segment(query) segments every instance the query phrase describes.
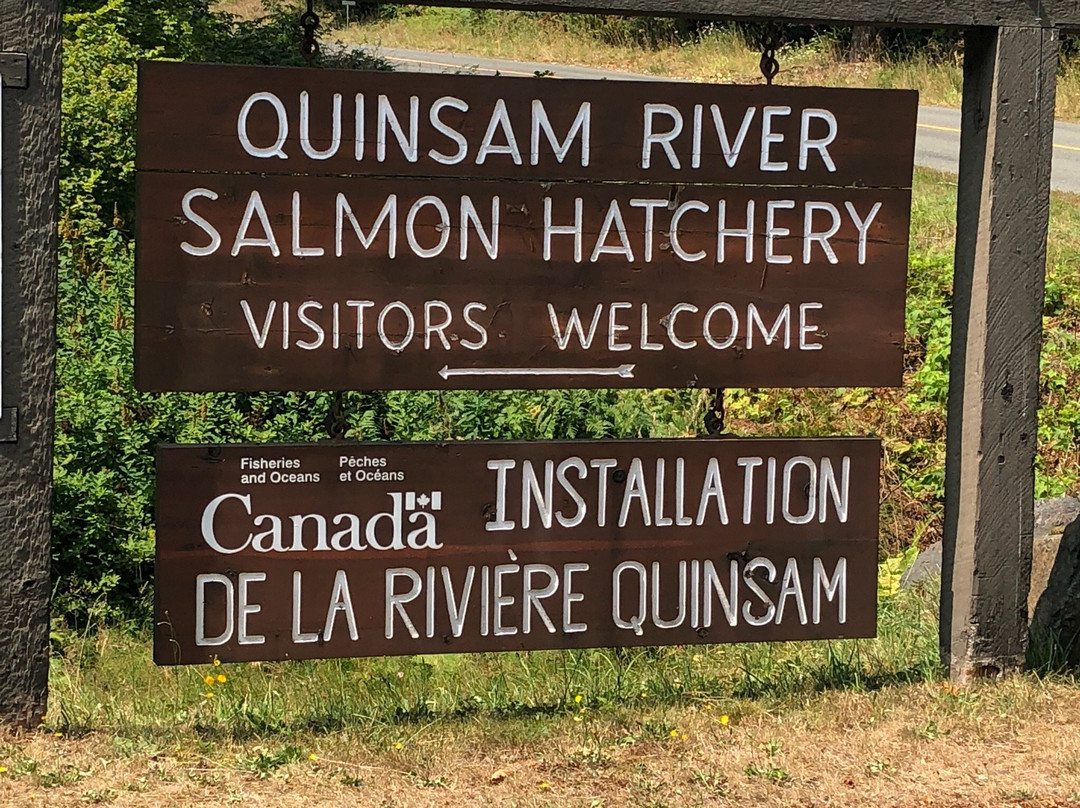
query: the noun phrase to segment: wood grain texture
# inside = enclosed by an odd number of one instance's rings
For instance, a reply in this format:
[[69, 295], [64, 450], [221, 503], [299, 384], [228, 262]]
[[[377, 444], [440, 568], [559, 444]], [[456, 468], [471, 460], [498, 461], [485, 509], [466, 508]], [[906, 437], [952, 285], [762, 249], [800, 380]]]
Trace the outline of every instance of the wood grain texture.
[[[668, 83], [571, 81], [148, 63], [140, 65], [138, 246], [136, 258], [136, 384], [143, 390], [500, 389], [508, 387], [889, 386], [902, 382], [903, 306], [917, 99], [913, 92]], [[754, 338], [753, 317], [790, 335], [807, 322], [814, 345]], [[466, 202], [478, 226], [500, 234], [488, 255], [466, 226]], [[446, 336], [433, 337], [424, 326], [428, 303], [445, 311]], [[575, 307], [585, 320], [585, 333], [568, 344], [560, 339]], [[269, 238], [263, 248], [246, 245], [256, 202], [266, 213], [254, 227]], [[383, 221], [384, 203], [393, 205], [395, 224], [382, 226], [374, 246], [359, 232]], [[753, 256], [730, 230], [744, 229], [752, 209]], [[549, 232], [580, 217], [582, 238]], [[669, 133], [672, 141], [658, 146], [647, 133]], [[829, 231], [833, 247], [812, 236]]]
[[[667, 186], [170, 174], [147, 172], [140, 177], [136, 301], [136, 384], [143, 390], [478, 389], [511, 387], [898, 386], [901, 381], [910, 191], [894, 189], [826, 189], [693, 186], [681, 189], [670, 207]], [[268, 248], [245, 248], [235, 257], [229, 251], [251, 195], [257, 189], [266, 205], [281, 254], [275, 258]], [[395, 258], [389, 258], [391, 235], [386, 223], [367, 249], [343, 219], [340, 257], [337, 253], [336, 202], [340, 194], [368, 232], [391, 195], [396, 195]], [[832, 205], [843, 221], [830, 243], [836, 263], [814, 242], [807, 258], [802, 230], [809, 201]], [[632, 363], [632, 376], [440, 375], [440, 369], [616, 367]], [[204, 245], [206, 232], [179, 214], [184, 193], [201, 185], [218, 196], [200, 199], [197, 212], [222, 230], [222, 247], [211, 256], [193, 256], [179, 245]], [[466, 194], [489, 230], [494, 200], [500, 213], [498, 258], [491, 257], [472, 228], [464, 239], [469, 254], [462, 258], [461, 197]], [[633, 260], [622, 254], [591, 255], [612, 202], [622, 209]], [[542, 210], [549, 199], [556, 223], [573, 220], [576, 199], [583, 199], [583, 245], [576, 259], [573, 236], [553, 236], [545, 257]], [[749, 203], [754, 202], [753, 261], [746, 261], [746, 238], [725, 238], [725, 259], [718, 262], [717, 210], [724, 204], [729, 228], [745, 228]], [[767, 262], [764, 234], [769, 200], [786, 200], [792, 206], [774, 215], [775, 226], [791, 233], [771, 240], [776, 262]], [[300, 194], [302, 245], [324, 251], [320, 256], [295, 256], [291, 250], [293, 193]], [[449, 229], [432, 205], [424, 206], [408, 228], [410, 206], [434, 194], [446, 203]], [[879, 203], [859, 260], [860, 238], [847, 204], [864, 217]], [[421, 259], [408, 247], [408, 232], [425, 247], [447, 240], [442, 254]], [[584, 333], [559, 344], [575, 308], [584, 322]], [[651, 230], [633, 199], [657, 202]], [[679, 221], [673, 241], [671, 222], [680, 205], [700, 205]], [[426, 332], [425, 323], [450, 323], [442, 336]], [[299, 319], [303, 306], [324, 337]], [[826, 230], [832, 219], [819, 211], [815, 227]], [[362, 324], [350, 301], [365, 301]], [[676, 248], [702, 259], [689, 262], [675, 255]], [[387, 338], [379, 338], [383, 310]]]
[[[508, 179], [911, 188], [918, 95], [913, 91], [587, 80], [539, 80], [534, 78], [420, 74], [145, 62], [140, 66], [137, 169], [147, 171]], [[827, 110], [836, 116], [836, 134], [827, 147], [836, 168], [830, 171], [817, 151], [808, 151], [805, 168], [800, 170], [799, 138], [805, 110]], [[589, 105], [589, 156], [584, 160], [581, 134], [575, 135], [565, 156], [558, 159], [547, 135], [539, 134], [534, 165], [532, 155], [534, 106], [539, 103], [559, 143], [566, 139], [584, 103]], [[671, 112], [651, 111], [654, 134], [679, 130], [669, 147], [651, 146], [649, 167], [642, 166], [646, 105], [665, 105]], [[711, 108], [716, 107], [729, 145], [737, 142], [747, 110], [753, 109], [737, 154], [727, 163]], [[787, 170], [760, 169], [766, 111], [769, 117], [768, 131], [779, 139], [767, 146], [772, 161], [787, 164]], [[278, 156], [254, 157], [240, 142], [241, 127], [254, 147], [268, 149], [284, 131]], [[461, 134], [469, 149], [457, 162], [440, 162], [431, 152], [454, 157], [459, 147], [439, 126]], [[494, 148], [505, 147], [512, 132], [522, 159], [506, 153], [480, 154], [487, 133]], [[329, 154], [317, 159], [306, 155], [300, 112], [304, 95], [310, 116], [308, 149]], [[825, 139], [829, 126], [820, 118], [809, 118], [807, 135]], [[415, 124], [416, 159], [407, 160], [399, 140], [407, 140]], [[269, 99], [245, 105], [252, 96], [269, 92], [280, 101], [283, 120]], [[699, 131], [700, 167], [692, 166], [694, 131]], [[440, 99], [454, 99], [468, 109], [435, 106]], [[332, 148], [333, 121], [339, 121], [340, 145]], [[489, 129], [501, 101], [506, 117]], [[379, 107], [384, 96], [393, 118]], [[402, 128], [400, 137], [390, 125], [394, 121]], [[664, 155], [670, 147], [677, 165]], [[341, 113], [333, 115], [336, 95]]]
[[951, 369], [948, 416], [945, 532], [940, 633], [942, 657], [956, 680], [997, 673], [1024, 663], [1028, 627], [1027, 603], [1032, 555], [1034, 468], [1037, 438], [1038, 384], [1058, 39], [1056, 31], [1005, 28], [998, 30], [972, 30], [966, 34]]
[[1049, 0], [1037, 3], [1020, 0], [848, 0], [842, 3], [824, 3], [817, 0], [607, 0], [603, 3], [580, 0], [495, 0], [484, 2], [465, 0], [425, 0], [420, 4], [496, 8], [529, 11], [586, 12], [605, 14], [649, 15], [737, 20], [846, 24], [850, 25], [922, 27], [955, 27], [988, 26], [1080, 28], [1080, 5], [1073, 0]]
[[46, 707], [49, 654], [50, 544], [56, 300], [58, 164], [60, 120], [60, 0], [0, 0], [0, 49], [30, 54], [29, 88], [4, 91], [4, 285], [2, 292], [4, 335], [4, 407], [19, 408], [18, 442], [0, 445], [0, 521], [4, 551], [0, 559], [0, 720], [36, 726]]
[[[159, 664], [204, 664], [215, 656], [227, 661], [866, 637], [876, 634], [876, 585], [880, 444], [876, 439], [724, 439], [641, 441], [386, 443], [161, 447], [158, 451], [155, 659]], [[546, 628], [534, 606], [528, 609], [531, 631], [523, 621], [524, 565], [548, 565], [562, 581], [543, 601], [552, 623]], [[225, 635], [228, 581], [237, 582], [234, 610], [239, 607], [240, 576], [265, 574], [250, 585], [248, 633], [264, 639], [241, 643], [239, 617], [232, 637], [214, 645], [197, 640]], [[396, 569], [394, 593], [409, 591], [406, 569], [427, 581], [425, 593], [402, 607], [418, 629], [412, 637], [398, 611], [387, 615], [388, 576]], [[324, 630], [335, 577], [345, 576], [359, 635], [351, 640], [345, 615], [339, 616], [329, 639]], [[831, 578], [843, 558], [845, 586], [830, 603], [821, 598], [814, 558]], [[286, 532], [280, 545], [246, 539], [271, 525], [272, 517], [282, 520]], [[197, 576], [218, 575], [217, 583], [205, 584], [204, 631], [197, 631]], [[718, 595], [701, 573], [710, 561], [734, 613], [725, 617]], [[456, 631], [450, 621], [444, 567], [463, 618]], [[639, 610], [640, 574], [646, 574], [645, 593], [659, 592], [655, 607]], [[623, 562], [637, 562], [642, 573], [624, 572], [617, 599], [612, 580]], [[642, 615], [638, 632], [613, 620], [614, 603], [622, 616]], [[724, 516], [715, 495], [702, 499], [709, 479], [724, 490]], [[332, 537], [345, 524], [357, 525], [353, 537]], [[540, 571], [531, 585], [540, 589], [553, 579]], [[581, 565], [567, 588], [565, 564]], [[566, 631], [565, 612], [585, 629]], [[581, 595], [568, 611], [563, 596], [570, 591]], [[429, 526], [430, 534], [405, 537], [418, 526]], [[502, 606], [489, 597], [496, 578]], [[776, 607], [752, 591], [750, 577]], [[814, 589], [819, 592], [818, 620], [814, 620]], [[304, 515], [299, 540], [291, 528]], [[525, 463], [539, 476], [535, 489]], [[321, 545], [319, 519], [328, 525]], [[747, 472], [753, 487], [746, 506]], [[535, 502], [546, 499], [545, 518]]]

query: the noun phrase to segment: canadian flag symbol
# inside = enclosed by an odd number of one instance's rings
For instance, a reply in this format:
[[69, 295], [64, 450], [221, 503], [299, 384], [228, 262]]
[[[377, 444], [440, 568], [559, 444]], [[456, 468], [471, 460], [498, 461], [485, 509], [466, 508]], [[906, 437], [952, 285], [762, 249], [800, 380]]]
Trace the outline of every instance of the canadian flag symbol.
[[405, 510], [415, 510], [419, 509], [424, 510], [437, 511], [441, 510], [441, 506], [442, 492], [436, 490], [429, 493], [422, 493], [418, 495], [416, 492], [406, 492], [405, 497]]

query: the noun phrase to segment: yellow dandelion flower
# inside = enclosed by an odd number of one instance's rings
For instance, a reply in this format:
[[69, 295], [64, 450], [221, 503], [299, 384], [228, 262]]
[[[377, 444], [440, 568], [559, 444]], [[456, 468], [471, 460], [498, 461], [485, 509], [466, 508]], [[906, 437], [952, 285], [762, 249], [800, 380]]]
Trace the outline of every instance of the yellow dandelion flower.
[[683, 741], [687, 740], [688, 736], [686, 733], [682, 733], [680, 737]]
[[212, 675], [208, 675], [204, 677], [204, 683], [208, 686], [212, 686], [215, 682], [215, 677]]
[[677, 738], [679, 734], [678, 730], [674, 729], [673, 729], [669, 731], [669, 736], [673, 738]]
[[640, 694], [640, 698], [647, 698], [647, 692], [643, 690]]
[[580, 694], [576, 695], [575, 694], [574, 701], [575, 703], [579, 704], [583, 701], [583, 696]]
[[708, 703], [703, 706], [706, 711], [710, 711], [714, 709], [712, 704]]
[[216, 677], [216, 681], [219, 683], [224, 683], [228, 680], [227, 679], [226, 675], [222, 674], [218, 674]]
[[701, 655], [697, 654], [693, 655], [692, 660], [695, 663], [700, 663], [702, 659]]
[[6, 767], [2, 766], [0, 766], [0, 774], [6, 773], [8, 770]]
[[728, 714], [720, 715], [719, 721], [722, 726], [727, 726], [730, 720]]
[[308, 760], [314, 762], [318, 760], [318, 756], [316, 754], [312, 753], [308, 755]]
[[550, 782], [544, 781], [539, 784], [538, 788], [541, 790], [550, 790], [551, 786]]
[[221, 661], [219, 660], [217, 656], [215, 656], [212, 663], [214, 667], [218, 667], [221, 665]]
[[59, 738], [63, 737], [63, 733], [61, 732], [54, 732], [53, 734], [55, 738]]
[[204, 693], [204, 698], [208, 699], [212, 699], [214, 698], [214, 694], [212, 691], [208, 691]]
[[400, 750], [403, 748], [403, 744], [400, 742], [395, 742], [393, 746], [394, 750]]

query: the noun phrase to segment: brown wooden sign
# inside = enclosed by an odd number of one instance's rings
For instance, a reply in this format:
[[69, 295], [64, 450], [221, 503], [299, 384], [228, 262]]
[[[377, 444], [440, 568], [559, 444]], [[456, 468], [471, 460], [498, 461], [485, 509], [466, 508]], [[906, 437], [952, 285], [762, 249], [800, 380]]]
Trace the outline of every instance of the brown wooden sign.
[[381, 655], [866, 637], [875, 635], [879, 441], [869, 439], [699, 439], [658, 441], [505, 443], [171, 446], [158, 449], [157, 560], [155, 662], [163, 664]]
[[506, 179], [906, 188], [910, 188], [918, 93], [907, 91], [696, 84], [692, 83], [531, 79], [147, 62], [139, 70], [137, 170], [143, 171]]
[[895, 385], [901, 382], [905, 284], [916, 95], [904, 92], [427, 76], [147, 63], [142, 67], [139, 105], [139, 209], [136, 298], [136, 377], [139, 388], [153, 391], [299, 389]]

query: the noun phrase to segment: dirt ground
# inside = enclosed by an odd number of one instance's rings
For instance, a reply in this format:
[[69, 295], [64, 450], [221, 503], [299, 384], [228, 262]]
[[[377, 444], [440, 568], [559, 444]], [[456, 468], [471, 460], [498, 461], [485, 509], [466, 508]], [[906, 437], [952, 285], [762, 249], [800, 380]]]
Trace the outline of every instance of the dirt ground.
[[234, 804], [290, 807], [355, 806], [402, 808], [477, 806], [644, 806], [651, 808], [728, 805], [779, 806], [1017, 806], [1045, 808], [1080, 804], [1080, 689], [1075, 684], [1018, 677], [961, 691], [937, 682], [861, 693], [828, 692], [773, 709], [745, 702], [701, 702], [652, 707], [614, 706], [553, 716], [447, 718], [400, 726], [400, 737], [360, 727], [325, 733], [276, 734], [241, 741], [214, 737], [213, 730], [176, 737], [163, 728], [113, 735], [98, 732], [78, 737], [43, 731], [0, 737], [0, 806], [220, 806]]

